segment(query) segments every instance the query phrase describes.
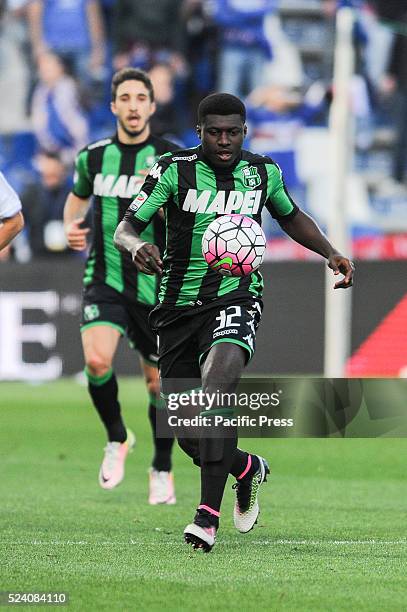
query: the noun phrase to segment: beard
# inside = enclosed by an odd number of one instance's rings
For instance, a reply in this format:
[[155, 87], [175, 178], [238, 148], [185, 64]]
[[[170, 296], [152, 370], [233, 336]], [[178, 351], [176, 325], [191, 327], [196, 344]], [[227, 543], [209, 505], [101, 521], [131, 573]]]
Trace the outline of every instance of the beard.
[[118, 119], [118, 121], [121, 127], [126, 134], [130, 137], [137, 137], [143, 133], [146, 129], [148, 125], [149, 121], [146, 121], [140, 129], [134, 130], [128, 128], [122, 120]]

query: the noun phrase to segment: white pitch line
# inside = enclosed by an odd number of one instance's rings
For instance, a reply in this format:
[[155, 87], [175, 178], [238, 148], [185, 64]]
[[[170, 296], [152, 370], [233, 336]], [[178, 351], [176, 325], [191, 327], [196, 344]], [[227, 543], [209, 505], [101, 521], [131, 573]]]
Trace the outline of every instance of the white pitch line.
[[[341, 546], [364, 545], [384, 545], [388, 546], [395, 545], [407, 546], [407, 540], [377, 540], [371, 539], [369, 540], [253, 540], [249, 543], [253, 545], [272, 546], [286, 545], [305, 546], [319, 546], [330, 545]], [[79, 541], [68, 540], [64, 541], [58, 540], [45, 541], [41, 540], [21, 541], [0, 541], [0, 545], [27, 545], [36, 546], [40, 545], [59, 546], [121, 546], [147, 544], [155, 541], [137, 540], [131, 539], [127, 541], [102, 541], [96, 542], [79, 540]], [[218, 544], [241, 544], [244, 539], [237, 539], [231, 540], [226, 538]], [[176, 540], [165, 540], [165, 543], [172, 544], [178, 544], [183, 542], [181, 537]], [[163, 540], [154, 542], [162, 546]]]

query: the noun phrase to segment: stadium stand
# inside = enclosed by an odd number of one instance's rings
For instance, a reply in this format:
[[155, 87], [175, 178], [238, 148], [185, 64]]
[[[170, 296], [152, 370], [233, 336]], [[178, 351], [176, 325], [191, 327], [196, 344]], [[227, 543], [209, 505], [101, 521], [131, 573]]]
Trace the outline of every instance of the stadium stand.
[[[0, 100], [0, 169], [21, 195], [38, 177], [33, 160], [41, 149], [59, 156], [68, 166], [84, 142], [105, 136], [113, 130], [114, 123], [109, 110], [108, 84], [114, 69], [126, 64], [150, 69], [160, 99], [153, 129], [187, 146], [195, 146], [194, 117], [198, 99], [219, 87], [240, 94], [248, 94], [250, 147], [274, 156], [284, 169], [289, 186], [302, 205], [325, 225], [324, 193], [325, 157], [334, 47], [335, 0], [266, 0], [256, 3], [256, 11], [240, 0], [163, 0], [159, 2], [116, 0], [73, 0], [69, 3], [40, 0], [10, 0], [0, 3], [1, 52], [7, 60], [0, 76], [1, 89], [9, 93]], [[357, 14], [354, 36], [356, 66], [351, 103], [355, 118], [355, 150], [350, 187], [352, 200], [351, 219], [355, 255], [361, 258], [405, 258], [407, 239], [407, 195], [405, 171], [407, 153], [406, 116], [406, 10], [400, 10], [400, 3], [377, 0], [352, 0]], [[305, 255], [268, 224], [269, 258], [300, 258]], [[228, 62], [238, 49], [243, 60], [240, 84], [231, 83]], [[261, 48], [261, 69], [255, 70], [251, 60]], [[59, 72], [49, 83], [49, 72]]]

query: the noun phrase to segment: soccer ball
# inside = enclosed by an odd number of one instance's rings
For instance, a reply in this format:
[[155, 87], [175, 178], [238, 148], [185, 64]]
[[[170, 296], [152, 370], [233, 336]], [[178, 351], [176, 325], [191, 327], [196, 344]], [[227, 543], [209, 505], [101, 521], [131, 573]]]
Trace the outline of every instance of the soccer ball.
[[212, 221], [205, 231], [202, 240], [202, 252], [206, 261], [211, 268], [226, 276], [244, 276], [253, 272], [259, 267], [263, 260], [266, 248], [266, 238], [259, 224], [252, 218], [238, 214], [232, 214], [219, 217]]

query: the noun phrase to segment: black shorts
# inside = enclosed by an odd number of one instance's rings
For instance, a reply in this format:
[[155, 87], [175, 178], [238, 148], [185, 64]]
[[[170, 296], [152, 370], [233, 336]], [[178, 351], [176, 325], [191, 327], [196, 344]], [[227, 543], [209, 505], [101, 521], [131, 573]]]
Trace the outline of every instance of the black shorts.
[[[247, 363], [255, 352], [255, 338], [257, 329], [260, 322], [262, 310], [262, 301], [255, 297], [251, 299], [226, 305], [219, 302], [214, 306], [204, 309], [188, 309], [171, 318], [171, 322], [166, 325], [158, 325], [159, 349], [159, 365], [164, 393], [165, 379], [200, 379], [201, 375], [200, 366], [204, 361], [211, 347], [219, 343], [232, 343], [240, 346], [247, 352]], [[153, 323], [157, 319], [156, 310], [151, 319]]]
[[138, 351], [146, 362], [157, 367], [157, 335], [150, 327], [148, 322], [149, 316], [154, 307], [130, 300], [106, 284], [100, 283], [90, 285], [84, 288], [82, 309], [81, 332], [93, 326], [104, 325], [110, 326], [116, 329], [123, 335], [128, 337], [130, 346]]

